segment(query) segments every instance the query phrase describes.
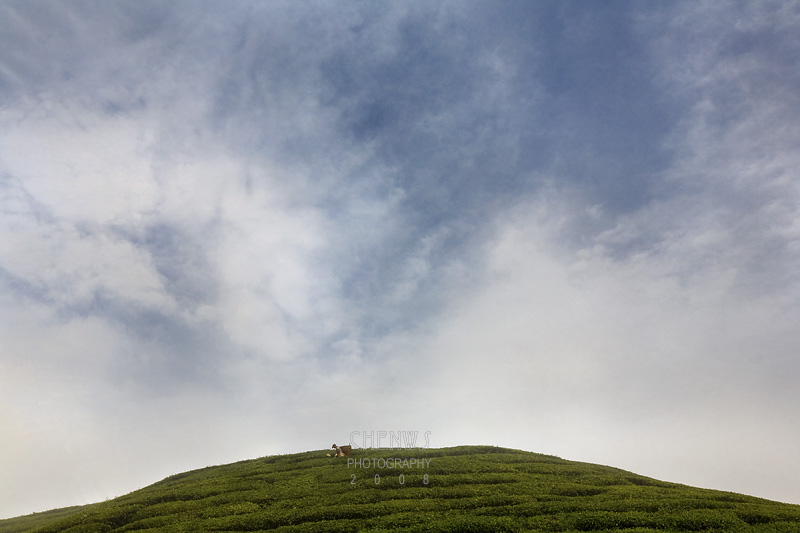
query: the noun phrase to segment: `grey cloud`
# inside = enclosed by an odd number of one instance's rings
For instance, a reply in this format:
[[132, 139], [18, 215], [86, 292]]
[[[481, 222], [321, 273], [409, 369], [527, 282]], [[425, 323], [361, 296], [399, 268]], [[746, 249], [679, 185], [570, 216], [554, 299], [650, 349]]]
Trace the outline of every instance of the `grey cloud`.
[[[216, 274], [206, 255], [208, 253], [202, 246], [214, 238], [209, 230], [200, 235], [190, 235], [173, 226], [161, 223], [146, 228], [143, 243], [153, 259], [155, 267], [165, 281], [165, 290], [182, 306], [192, 309], [204, 304], [214, 304], [218, 282]], [[206, 243], [197, 241], [205, 238]]]
[[188, 324], [177, 317], [164, 315], [144, 309], [138, 309], [120, 302], [101, 301], [94, 303], [94, 312], [104, 311], [103, 315], [116, 318], [136, 342], [123, 351], [119, 360], [110, 372], [111, 380], [160, 395], [173, 396], [185, 386], [204, 386], [211, 393], [231, 385], [225, 382], [223, 370], [226, 364], [235, 364], [237, 349], [212, 324]]

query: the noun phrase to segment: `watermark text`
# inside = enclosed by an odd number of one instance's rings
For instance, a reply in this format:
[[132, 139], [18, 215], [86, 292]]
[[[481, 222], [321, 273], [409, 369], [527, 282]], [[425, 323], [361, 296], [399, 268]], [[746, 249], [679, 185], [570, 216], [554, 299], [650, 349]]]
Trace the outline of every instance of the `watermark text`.
[[378, 431], [353, 431], [350, 435], [350, 445], [354, 448], [391, 449], [428, 448], [430, 444], [430, 439], [431, 431], [426, 431], [423, 433], [424, 443], [420, 438], [420, 431], [392, 431], [380, 430]]
[[364, 469], [374, 468], [385, 469], [394, 469], [429, 468], [431, 460], [430, 458], [348, 458], [347, 463], [347, 468]]

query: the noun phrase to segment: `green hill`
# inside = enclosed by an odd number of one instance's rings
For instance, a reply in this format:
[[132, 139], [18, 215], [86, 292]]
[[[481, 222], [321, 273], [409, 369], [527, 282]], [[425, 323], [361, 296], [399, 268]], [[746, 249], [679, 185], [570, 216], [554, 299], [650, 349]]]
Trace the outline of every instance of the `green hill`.
[[177, 474], [150, 486], [106, 502], [0, 521], [0, 532], [146, 532], [253, 531], [272, 530], [284, 532], [407, 531], [464, 532], [503, 531], [800, 531], [800, 507], [732, 493], [696, 488], [655, 480], [611, 467], [569, 461], [551, 456], [495, 447], [467, 446], [443, 449], [356, 450], [351, 458], [328, 458], [323, 451], [274, 456]]

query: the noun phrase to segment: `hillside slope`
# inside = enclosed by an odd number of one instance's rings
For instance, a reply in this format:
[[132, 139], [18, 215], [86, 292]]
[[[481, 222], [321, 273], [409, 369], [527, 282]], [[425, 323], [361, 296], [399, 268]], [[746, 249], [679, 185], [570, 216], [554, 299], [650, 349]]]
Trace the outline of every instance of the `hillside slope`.
[[0, 532], [144, 532], [251, 531], [270, 530], [290, 532], [385, 531], [699, 531], [800, 531], [800, 506], [779, 503], [738, 494], [695, 488], [655, 480], [610, 467], [569, 461], [535, 453], [485, 446], [467, 446], [443, 449], [395, 450], [356, 450], [352, 458], [327, 458], [324, 450], [256, 459], [178, 474], [140, 490], [103, 503], [0, 521]]

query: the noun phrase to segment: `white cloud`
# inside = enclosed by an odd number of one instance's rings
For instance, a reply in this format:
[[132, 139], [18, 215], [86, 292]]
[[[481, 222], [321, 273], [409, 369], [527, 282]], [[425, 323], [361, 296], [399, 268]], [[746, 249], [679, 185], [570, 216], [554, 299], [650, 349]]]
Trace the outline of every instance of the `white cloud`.
[[150, 167], [153, 133], [142, 121], [124, 117], [111, 117], [90, 112], [82, 107], [57, 102], [51, 97], [43, 97], [37, 100], [30, 100], [0, 114], [0, 122], [4, 125], [0, 140], [0, 151], [5, 171], [24, 183], [25, 190], [52, 216], [72, 221], [85, 220], [101, 223], [115, 222], [120, 223], [134, 222], [152, 209], [156, 200], [157, 186]]
[[[709, 259], [698, 251], [708, 245], [709, 229], [701, 225], [682, 227], [687, 232], [646, 252], [613, 260], [601, 247], [574, 254], [559, 243], [558, 226], [541, 222], [557, 220], [558, 206], [526, 203], [499, 221], [497, 237], [486, 246], [487, 268], [485, 279], [452, 303], [419, 361], [429, 374], [419, 385], [426, 405], [437, 405], [437, 427], [452, 442], [489, 442], [545, 451], [574, 459], [611, 464], [661, 478], [789, 500], [798, 496], [781, 490], [781, 480], [763, 481], [754, 466], [720, 476], [720, 470], [754, 460], [766, 471], [781, 472], [788, 457], [773, 454], [775, 441], [790, 447], [800, 445], [800, 434], [793, 429], [791, 407], [800, 400], [790, 378], [799, 372], [791, 357], [800, 343], [794, 322], [800, 297], [795, 287], [781, 293], [764, 293], [755, 298], [740, 289], [731, 256]], [[734, 243], [721, 227], [710, 230], [729, 245]], [[649, 217], [644, 214], [621, 224], [638, 225]], [[681, 268], [690, 268], [692, 276], [684, 276]], [[639, 229], [623, 227], [620, 234]]]
[[165, 292], [162, 281], [155, 269], [149, 255], [130, 243], [103, 232], [87, 234], [68, 224], [38, 224], [34, 222], [23, 230], [6, 226], [0, 230], [5, 243], [0, 258], [3, 267], [7, 272], [28, 284], [34, 291], [41, 292], [54, 306], [70, 308], [82, 308], [86, 313], [93, 304], [93, 299], [101, 293], [110, 298], [119, 298], [134, 304], [169, 312], [175, 308], [175, 303]]
[[0, 360], [0, 415], [7, 430], [0, 437], [0, 446], [4, 459], [4, 479], [9, 480], [0, 487], [3, 509], [30, 508], [29, 494], [38, 494], [43, 505], [55, 507], [69, 504], [69, 490], [84, 492], [86, 480], [99, 480], [105, 467], [97, 458], [102, 455], [104, 442], [97, 437], [102, 421], [97, 412], [97, 404], [113, 400], [113, 389], [104, 383], [105, 373], [113, 363], [113, 353], [124, 342], [122, 336], [102, 318], [74, 318], [66, 320], [47, 307], [19, 297], [15, 298], [5, 294], [0, 299], [0, 336], [3, 340], [3, 356]]

